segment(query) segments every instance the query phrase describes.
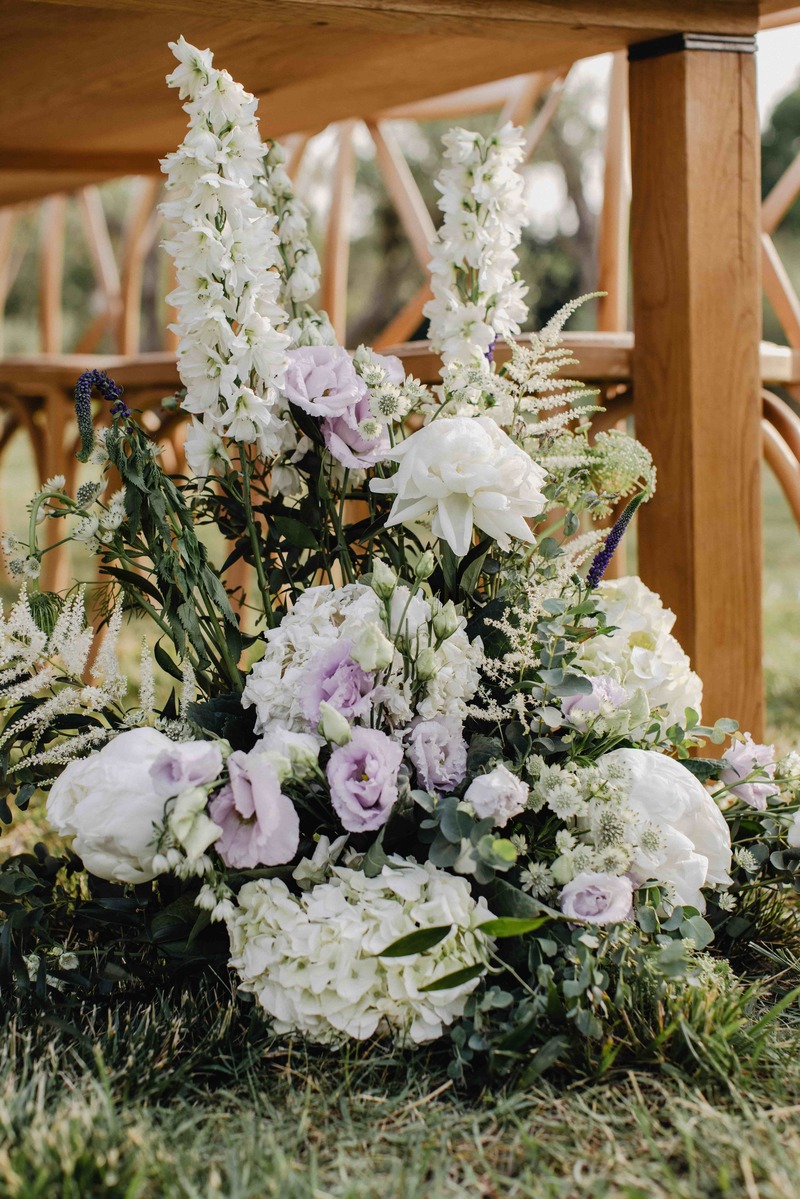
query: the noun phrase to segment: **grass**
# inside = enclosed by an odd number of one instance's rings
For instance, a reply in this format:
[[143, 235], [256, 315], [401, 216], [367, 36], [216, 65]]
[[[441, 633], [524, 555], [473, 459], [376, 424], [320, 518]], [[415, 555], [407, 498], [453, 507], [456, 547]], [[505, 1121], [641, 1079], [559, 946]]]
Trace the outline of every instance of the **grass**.
[[[519, 1093], [496, 1093], [477, 1080], [470, 1091], [452, 1084], [437, 1057], [405, 1058], [378, 1047], [335, 1055], [315, 1055], [300, 1047], [275, 1047], [230, 996], [218, 1002], [202, 990], [187, 997], [83, 1011], [70, 1018], [32, 1012], [7, 1014], [0, 1036], [0, 1199], [385, 1199], [482, 1197], [497, 1199], [796, 1199], [800, 1148], [800, 1061], [792, 1023], [784, 1023], [775, 1035], [786, 1044], [748, 1076], [746, 1093], [731, 1082], [711, 1092], [673, 1072], [622, 1071], [599, 1082], [560, 1075]], [[770, 732], [784, 747], [800, 743], [800, 535], [772, 477], [765, 477], [765, 654]], [[0, 478], [2, 509], [16, 528], [24, 516], [20, 498], [32, 489], [31, 467], [23, 453], [11, 453]], [[15, 833], [18, 848], [27, 835], [22, 825]], [[35, 815], [27, 836], [37, 832]]]

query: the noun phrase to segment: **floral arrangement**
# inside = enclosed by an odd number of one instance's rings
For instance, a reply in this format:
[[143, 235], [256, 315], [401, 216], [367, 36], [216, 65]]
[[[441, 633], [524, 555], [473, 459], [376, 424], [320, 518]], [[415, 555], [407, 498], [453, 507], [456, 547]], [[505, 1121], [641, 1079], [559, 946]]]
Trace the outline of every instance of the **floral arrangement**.
[[[440, 383], [423, 386], [396, 358], [337, 346], [328, 318], [312, 306], [320, 268], [278, 144], [261, 142], [254, 98], [181, 38], [170, 83], [190, 118], [185, 142], [163, 162], [178, 288], [173, 292], [190, 478], [170, 477], [114, 382], [96, 371], [80, 379], [75, 394], [82, 458], [97, 474], [71, 497], [54, 478], [32, 499], [28, 539], [5, 536], [10, 573], [24, 579], [18, 600], [0, 624], [4, 819], [46, 790], [48, 822], [69, 848], [11, 856], [0, 867], [1, 969], [20, 993], [109, 995], [229, 966], [244, 999], [261, 1011], [274, 1033], [331, 1045], [380, 1036], [408, 1046], [448, 1037], [456, 1076], [477, 1058], [538, 1073], [578, 1044], [591, 1059], [611, 1061], [625, 1044], [645, 1054], [648, 1028], [697, 1002], [750, 994], [727, 965], [765, 933], [796, 939], [800, 859], [800, 757], [757, 744], [730, 721], [701, 725], [701, 683], [672, 633], [673, 617], [638, 578], [603, 579], [617, 541], [656, 481], [648, 452], [623, 432], [591, 434], [596, 394], [566, 375], [575, 364], [559, 338], [572, 304], [538, 333], [520, 338], [525, 289], [514, 268], [522, 224], [521, 134], [509, 125], [489, 137], [457, 129], [446, 135], [429, 338], [442, 360]], [[50, 520], [95, 557], [100, 583], [58, 595], [39, 590], [39, 525]], [[126, 620], [143, 634], [138, 693], [130, 689], [118, 647]], [[229, 581], [243, 559], [253, 586]]]

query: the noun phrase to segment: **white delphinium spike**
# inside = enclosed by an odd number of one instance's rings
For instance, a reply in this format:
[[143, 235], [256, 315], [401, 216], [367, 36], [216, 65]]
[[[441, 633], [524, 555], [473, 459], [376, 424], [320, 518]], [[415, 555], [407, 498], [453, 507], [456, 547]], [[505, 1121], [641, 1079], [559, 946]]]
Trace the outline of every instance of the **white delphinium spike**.
[[451, 130], [444, 138], [446, 163], [436, 185], [441, 194], [439, 206], [444, 216], [433, 251], [431, 267], [433, 298], [422, 311], [430, 319], [430, 341], [445, 363], [475, 363], [489, 370], [488, 356], [496, 339], [516, 335], [528, 312], [524, 300], [527, 289], [516, 274], [517, 254], [525, 213], [522, 178], [516, 168], [523, 158], [523, 131], [509, 124], [487, 137], [461, 129]]
[[285, 152], [278, 142], [268, 144], [263, 175], [254, 182], [253, 192], [256, 203], [275, 216], [277, 233], [280, 240], [281, 260], [278, 269], [281, 280], [279, 302], [289, 315], [289, 323], [285, 330], [293, 346], [324, 344], [335, 345], [335, 335], [326, 312], [316, 310], [309, 301], [319, 290], [321, 269], [318, 256], [309, 236], [307, 208], [297, 197], [285, 166]]
[[213, 434], [256, 444], [262, 456], [273, 456], [284, 446], [286, 425], [279, 412], [277, 390], [284, 375], [288, 337], [277, 330], [288, 320], [280, 304], [280, 255], [273, 217], [255, 203], [252, 189], [256, 177], [262, 174], [266, 148], [260, 139], [255, 113], [258, 102], [225, 72], [214, 69], [210, 52], [200, 51], [182, 40], [170, 46], [181, 64], [167, 81], [189, 100], [183, 105], [191, 120], [184, 144], [162, 161], [169, 199], [160, 208], [176, 232], [164, 246], [175, 259], [178, 286], [168, 299], [178, 310], [178, 367], [187, 394], [182, 406]]

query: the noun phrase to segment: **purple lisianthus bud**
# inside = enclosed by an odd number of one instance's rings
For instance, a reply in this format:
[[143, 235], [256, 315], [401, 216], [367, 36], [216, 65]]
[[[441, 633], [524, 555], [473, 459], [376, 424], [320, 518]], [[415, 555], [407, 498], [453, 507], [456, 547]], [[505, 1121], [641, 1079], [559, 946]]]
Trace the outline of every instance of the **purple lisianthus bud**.
[[376, 436], [370, 439], [364, 436], [362, 422], [368, 422], [371, 418], [369, 394], [365, 388], [357, 402], [339, 416], [323, 420], [322, 431], [325, 444], [334, 458], [349, 469], [365, 469], [386, 458], [391, 448], [387, 427], [375, 423], [377, 427]]
[[282, 793], [275, 769], [263, 753], [235, 751], [228, 759], [229, 783], [210, 801], [209, 816], [223, 830], [215, 846], [225, 864], [233, 868], [248, 869], [261, 865], [272, 866], [287, 863], [296, 855], [299, 842], [299, 819], [295, 808], [290, 799]]
[[213, 782], [222, 773], [223, 761], [219, 746], [213, 742], [192, 741], [172, 744], [157, 757], [150, 768], [150, 775], [156, 794], [165, 799], [173, 797], [190, 788], [203, 786]]
[[351, 657], [351, 644], [345, 640], [337, 643], [311, 661], [299, 696], [300, 708], [312, 728], [316, 728], [320, 720], [320, 705], [324, 701], [350, 721], [366, 716], [369, 712], [374, 690], [374, 677], [363, 670]]
[[501, 763], [488, 773], [477, 777], [470, 785], [464, 796], [465, 800], [470, 803], [479, 819], [493, 818], [497, 827], [504, 827], [511, 818], [519, 814], [526, 808], [530, 788]]
[[380, 731], [356, 727], [349, 743], [334, 750], [327, 766], [327, 774], [332, 804], [344, 828], [351, 832], [375, 831], [384, 825], [398, 796], [397, 777], [403, 754], [402, 747]]
[[567, 918], [597, 924], [618, 923], [632, 919], [632, 905], [633, 887], [630, 879], [624, 876], [616, 876], [593, 872], [582, 872], [563, 888], [560, 898], [561, 909]]
[[454, 717], [443, 717], [439, 719], [415, 722], [408, 734], [406, 754], [416, 770], [419, 782], [428, 790], [441, 795], [450, 792], [464, 779], [467, 769], [467, 747], [462, 734], [462, 723]]
[[289, 401], [317, 418], [337, 417], [350, 410], [364, 393], [364, 386], [357, 374], [350, 357], [341, 346], [315, 346], [305, 346], [289, 351], [283, 390], [285, 396]]
[[[744, 733], [744, 739], [734, 741], [726, 752], [723, 760], [727, 767], [720, 773], [720, 780], [729, 787], [731, 793], [755, 809], [762, 811], [766, 809], [769, 798], [780, 793], [780, 789], [773, 781], [776, 767], [774, 746], [755, 743], [750, 733]], [[753, 779], [747, 777], [755, 772], [760, 776]], [[737, 783], [745, 778], [749, 781]]]

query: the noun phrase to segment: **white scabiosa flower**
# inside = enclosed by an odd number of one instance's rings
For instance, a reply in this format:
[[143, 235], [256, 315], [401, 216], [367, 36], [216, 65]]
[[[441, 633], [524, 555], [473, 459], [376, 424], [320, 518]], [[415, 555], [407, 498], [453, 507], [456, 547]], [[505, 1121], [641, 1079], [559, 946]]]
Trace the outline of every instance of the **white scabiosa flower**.
[[[328, 880], [296, 895], [281, 879], [264, 879], [246, 884], [238, 894], [238, 907], [228, 922], [232, 953], [230, 965], [239, 973], [241, 990], [254, 994], [278, 1034], [300, 1033], [319, 1043], [338, 1044], [350, 1038], [362, 1040], [377, 1034], [390, 1034], [398, 1044], [433, 1041], [463, 1013], [466, 1000], [479, 983], [478, 977], [444, 990], [423, 991], [427, 985], [457, 971], [487, 963], [492, 941], [479, 929], [491, 916], [484, 899], [474, 900], [467, 882], [427, 864], [421, 866], [394, 855], [376, 878], [346, 867], [331, 867]], [[428, 952], [400, 957], [379, 956], [395, 941], [420, 929], [451, 925], [449, 934]], [[310, 864], [301, 861], [298, 871], [306, 879]]]
[[463, 557], [470, 548], [474, 526], [497, 541], [501, 549], [509, 549], [512, 538], [529, 543], [535, 540], [526, 521], [541, 514], [547, 502], [542, 490], [547, 474], [488, 417], [455, 417], [436, 420], [417, 431], [386, 455], [400, 465], [389, 479], [374, 478], [369, 482], [372, 491], [397, 495], [386, 526], [411, 523], [433, 511], [432, 532], [447, 543], [456, 555]]

